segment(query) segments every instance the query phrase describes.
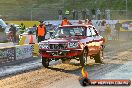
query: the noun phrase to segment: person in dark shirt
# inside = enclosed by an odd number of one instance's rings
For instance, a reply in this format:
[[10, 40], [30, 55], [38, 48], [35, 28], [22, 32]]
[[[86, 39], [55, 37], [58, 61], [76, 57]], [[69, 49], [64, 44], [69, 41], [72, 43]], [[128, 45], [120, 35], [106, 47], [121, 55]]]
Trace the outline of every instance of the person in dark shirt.
[[92, 17], [94, 20], [96, 12], [95, 9], [93, 9], [91, 10], [92, 14]]
[[16, 27], [13, 25], [11, 25], [9, 30], [11, 34], [12, 38], [12, 41], [15, 42], [16, 42]]
[[86, 19], [86, 11], [84, 10], [82, 10], [82, 18], [83, 20]]
[[59, 9], [58, 11], [59, 19], [60, 20], [62, 20], [62, 10]]
[[119, 36], [121, 25], [122, 27], [121, 22], [120, 24], [118, 20], [117, 23], [115, 25], [116, 35], [116, 39], [119, 40]]

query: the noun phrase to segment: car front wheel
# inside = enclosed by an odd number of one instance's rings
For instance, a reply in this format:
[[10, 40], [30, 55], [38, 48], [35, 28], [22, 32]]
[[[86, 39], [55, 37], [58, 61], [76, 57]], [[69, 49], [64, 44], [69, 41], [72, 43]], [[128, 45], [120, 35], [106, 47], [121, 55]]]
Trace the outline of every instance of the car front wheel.
[[93, 57], [95, 61], [95, 63], [103, 63], [103, 50], [98, 53]]
[[88, 50], [86, 49], [84, 49], [82, 54], [81, 55], [79, 59], [80, 59], [80, 65], [83, 66], [86, 64], [88, 55]]
[[46, 69], [49, 65], [49, 60], [43, 57], [42, 58], [42, 64]]

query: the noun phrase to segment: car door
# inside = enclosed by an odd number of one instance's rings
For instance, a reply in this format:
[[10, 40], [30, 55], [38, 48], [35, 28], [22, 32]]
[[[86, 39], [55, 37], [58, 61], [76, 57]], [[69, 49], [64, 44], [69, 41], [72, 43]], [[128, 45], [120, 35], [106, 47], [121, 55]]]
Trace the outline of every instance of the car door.
[[94, 40], [94, 36], [92, 35], [92, 31], [90, 27], [88, 27], [86, 33], [87, 38], [86, 39], [86, 45], [88, 46], [89, 54], [89, 55], [94, 53], [94, 43], [93, 45]]
[[94, 51], [92, 52], [97, 53], [98, 53], [100, 49], [100, 47], [103, 41], [102, 38], [104, 38], [100, 36], [97, 31], [93, 26], [91, 29], [90, 27], [92, 34], [93, 40], [93, 44], [92, 42], [93, 46], [94, 50], [93, 48]]

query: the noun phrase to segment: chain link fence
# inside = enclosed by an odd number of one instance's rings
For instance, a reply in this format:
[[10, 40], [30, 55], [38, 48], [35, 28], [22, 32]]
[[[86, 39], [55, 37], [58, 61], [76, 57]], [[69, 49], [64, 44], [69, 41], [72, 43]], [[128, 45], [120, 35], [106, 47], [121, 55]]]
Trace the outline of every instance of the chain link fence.
[[[59, 18], [58, 9], [56, 9], [60, 7], [54, 8], [24, 8], [23, 6], [23, 8], [7, 9], [0, 9], [0, 15], [4, 18], [6, 19], [4, 20], [58, 20]], [[105, 10], [100, 10], [101, 14], [100, 15], [100, 19], [107, 19], [107, 15], [110, 15], [110, 19], [112, 20], [115, 19], [125, 20], [126, 19], [132, 19], [132, 11], [128, 10], [130, 11], [122, 10], [110, 10], [110, 13], [108, 14], [106, 14]], [[95, 14], [94, 18], [92, 15], [93, 15], [91, 10], [87, 11], [84, 12], [84, 9], [80, 10], [76, 10], [76, 20], [80, 19], [84, 19], [83, 20], [88, 18], [89, 19], [98, 19], [97, 16], [97, 14]], [[74, 16], [73, 10], [70, 10], [70, 13], [68, 17], [70, 19], [74, 19], [73, 15]], [[64, 11], [62, 7], [61, 11], [62, 9], [62, 15], [64, 16], [65, 11]], [[96, 13], [96, 11], [94, 12]]]

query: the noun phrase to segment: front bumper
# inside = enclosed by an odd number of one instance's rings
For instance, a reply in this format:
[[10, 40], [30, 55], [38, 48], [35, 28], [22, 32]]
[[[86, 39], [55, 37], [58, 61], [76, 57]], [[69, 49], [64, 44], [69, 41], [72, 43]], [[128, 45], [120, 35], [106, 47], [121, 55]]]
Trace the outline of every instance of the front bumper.
[[82, 49], [70, 50], [46, 50], [40, 49], [42, 50], [39, 50], [41, 56], [47, 58], [69, 58], [76, 57], [81, 55], [83, 50]]

